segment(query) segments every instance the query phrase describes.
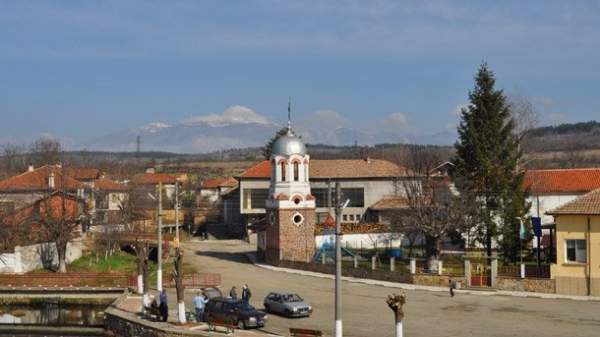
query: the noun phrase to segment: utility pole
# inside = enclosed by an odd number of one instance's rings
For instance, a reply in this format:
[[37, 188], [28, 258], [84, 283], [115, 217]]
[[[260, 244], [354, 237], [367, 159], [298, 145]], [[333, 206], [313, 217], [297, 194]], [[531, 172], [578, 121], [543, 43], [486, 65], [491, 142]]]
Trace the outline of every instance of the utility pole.
[[343, 335], [342, 329], [341, 306], [341, 280], [342, 276], [341, 253], [341, 225], [340, 221], [343, 207], [341, 203], [341, 187], [339, 182], [336, 182], [336, 195], [335, 199], [336, 203], [335, 210], [336, 215], [335, 240], [336, 257], [335, 260], [336, 265], [335, 284], [335, 337], [342, 337]]
[[162, 215], [163, 217], [162, 210], [162, 182], [159, 182], [158, 197], [158, 227], [157, 258], [157, 289], [159, 292], [163, 290], [162, 283]]
[[178, 187], [178, 183], [176, 180], [175, 185], [175, 215], [176, 237], [176, 241], [178, 245], [180, 244], [179, 227], [179, 200], [178, 198], [179, 194]]

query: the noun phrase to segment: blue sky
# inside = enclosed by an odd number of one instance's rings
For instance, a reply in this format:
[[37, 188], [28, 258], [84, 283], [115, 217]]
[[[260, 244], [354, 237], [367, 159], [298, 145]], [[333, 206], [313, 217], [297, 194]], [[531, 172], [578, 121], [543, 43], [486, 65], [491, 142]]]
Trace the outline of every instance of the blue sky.
[[[118, 1], [0, 1], [0, 142], [25, 142], [41, 134], [58, 136], [71, 146], [109, 133], [154, 122], [174, 123], [191, 117], [222, 112], [234, 105], [244, 106], [280, 124], [285, 117], [288, 96], [292, 96], [295, 116], [311, 119], [319, 111], [334, 111], [329, 123], [359, 128], [384, 124], [402, 134], [426, 135], [454, 129], [457, 121], [456, 107], [466, 102], [478, 64], [485, 59], [497, 75], [499, 88], [529, 97], [541, 115], [541, 124], [599, 119], [600, 97], [597, 93], [600, 64], [600, 1], [167, 1]], [[324, 127], [315, 121], [314, 128]]]

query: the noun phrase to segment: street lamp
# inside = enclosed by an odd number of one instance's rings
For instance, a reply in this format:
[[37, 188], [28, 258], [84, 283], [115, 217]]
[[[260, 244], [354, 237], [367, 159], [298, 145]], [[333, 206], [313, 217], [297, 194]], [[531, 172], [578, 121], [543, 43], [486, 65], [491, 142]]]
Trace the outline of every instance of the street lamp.
[[338, 181], [336, 184], [336, 209], [335, 207], [336, 217], [335, 242], [336, 256], [335, 260], [336, 264], [335, 285], [335, 337], [343, 337], [341, 313], [341, 294], [342, 268], [341, 245], [341, 235], [342, 235], [340, 219], [343, 211], [348, 205], [350, 201], [348, 198], [342, 205], [341, 200], [341, 187]]
[[[162, 286], [162, 182], [159, 182], [158, 192], [158, 223], [157, 228], [158, 232], [157, 247], [157, 289], [160, 293], [163, 287]], [[149, 197], [156, 201], [157, 198], [150, 193], [148, 193]]]

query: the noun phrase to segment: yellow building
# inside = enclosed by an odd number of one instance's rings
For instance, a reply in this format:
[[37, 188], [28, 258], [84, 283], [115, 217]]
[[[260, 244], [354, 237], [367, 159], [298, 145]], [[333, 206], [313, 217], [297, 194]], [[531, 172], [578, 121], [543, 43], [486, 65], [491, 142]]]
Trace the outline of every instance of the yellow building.
[[552, 266], [552, 275], [556, 283], [556, 292], [560, 294], [591, 296], [600, 296], [600, 189], [597, 189], [547, 213], [554, 216], [556, 224], [556, 264]]

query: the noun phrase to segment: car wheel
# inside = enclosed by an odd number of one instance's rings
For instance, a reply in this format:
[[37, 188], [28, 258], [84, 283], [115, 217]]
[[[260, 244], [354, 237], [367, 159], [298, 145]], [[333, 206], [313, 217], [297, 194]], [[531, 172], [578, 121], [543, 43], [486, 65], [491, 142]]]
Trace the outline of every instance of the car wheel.
[[238, 325], [238, 329], [242, 329], [242, 330], [246, 329], [246, 325], [244, 320], [238, 320], [237, 325]]

